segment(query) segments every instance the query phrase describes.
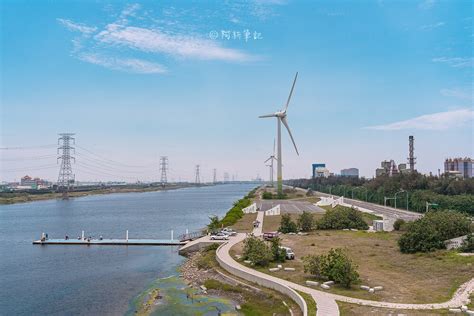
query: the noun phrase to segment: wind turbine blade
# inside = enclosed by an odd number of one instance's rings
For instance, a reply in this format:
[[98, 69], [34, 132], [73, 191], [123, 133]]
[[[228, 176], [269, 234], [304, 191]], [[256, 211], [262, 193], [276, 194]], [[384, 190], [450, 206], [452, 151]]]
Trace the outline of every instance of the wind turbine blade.
[[295, 142], [290, 129], [287, 122], [286, 117], [286, 116], [282, 118], [281, 119], [282, 123], [283, 123], [287, 130], [292, 141], [296, 151], [297, 155], [299, 155], [299, 153]]
[[284, 111], [286, 112], [287, 109], [290, 102], [296, 81], [297, 80], [298, 72], [297, 72], [294, 79], [292, 87], [290, 91], [290, 93], [286, 104], [285, 107]]
[[273, 158], [271, 157], [268, 158], [268, 159], [263, 162], [266, 163]]
[[273, 152], [273, 158], [275, 155], [275, 148], [276, 140], [274, 137], [274, 141]]
[[259, 116], [259, 118], [265, 118], [272, 117], [276, 117], [276, 115], [274, 114], [269, 114], [265, 115]]

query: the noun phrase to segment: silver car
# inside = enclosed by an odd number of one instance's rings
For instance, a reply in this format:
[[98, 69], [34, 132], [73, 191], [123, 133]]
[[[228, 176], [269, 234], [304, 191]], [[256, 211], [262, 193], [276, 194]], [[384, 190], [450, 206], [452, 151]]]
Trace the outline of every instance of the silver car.
[[210, 239], [213, 240], [227, 240], [229, 239], [228, 235], [225, 234], [220, 232], [220, 233], [215, 234], [210, 236]]

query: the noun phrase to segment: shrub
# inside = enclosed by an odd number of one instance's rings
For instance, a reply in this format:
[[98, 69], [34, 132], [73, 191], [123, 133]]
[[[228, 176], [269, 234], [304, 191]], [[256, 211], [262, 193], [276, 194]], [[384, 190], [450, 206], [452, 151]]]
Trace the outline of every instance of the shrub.
[[214, 231], [218, 229], [219, 229], [220, 225], [220, 221], [218, 216], [214, 215], [209, 217], [210, 221], [210, 222], [207, 226], [210, 231]]
[[325, 255], [316, 255], [308, 256], [303, 258], [305, 273], [309, 273], [320, 278], [325, 278], [341, 284], [347, 288], [350, 288], [351, 284], [359, 280], [359, 275], [357, 271], [357, 267], [342, 249], [338, 248], [336, 249], [332, 249]]
[[460, 213], [451, 211], [429, 211], [424, 217], [406, 225], [406, 231], [400, 238], [398, 242], [400, 251], [404, 253], [427, 252], [433, 251], [437, 249], [444, 249], [445, 247], [444, 241], [453, 238], [465, 235], [470, 233], [470, 220], [464, 215]]
[[280, 249], [281, 243], [281, 242], [280, 238], [276, 237], [271, 239], [271, 250], [273, 258], [273, 261], [280, 262], [284, 262], [286, 258], [286, 250], [281, 248]]
[[395, 231], [397, 231], [401, 230], [402, 226], [406, 224], [405, 220], [401, 219], [398, 219], [394, 222], [393, 227]]
[[291, 220], [291, 216], [288, 214], [283, 214], [281, 217], [281, 219], [279, 231], [286, 234], [287, 233], [296, 233], [297, 231], [297, 226], [295, 222]]
[[263, 199], [273, 199], [273, 194], [270, 192], [265, 191], [264, 193], [263, 191], [262, 198]]
[[256, 265], [263, 266], [263, 267], [268, 266], [269, 262], [273, 259], [272, 251], [271, 250], [264, 241], [255, 237], [249, 237], [244, 240], [243, 256], [245, 260], [249, 260]]
[[309, 212], [305, 211], [299, 216], [298, 221], [298, 225], [301, 231], [306, 232], [313, 230], [314, 224], [314, 218], [312, 214]]
[[462, 252], [474, 252], [474, 234], [472, 233], [470, 234], [469, 234], [459, 250]]
[[335, 208], [327, 211], [320, 220], [317, 221], [317, 229], [357, 229], [364, 230], [368, 229], [368, 224], [365, 222], [361, 213], [353, 208], [350, 208], [339, 206]]

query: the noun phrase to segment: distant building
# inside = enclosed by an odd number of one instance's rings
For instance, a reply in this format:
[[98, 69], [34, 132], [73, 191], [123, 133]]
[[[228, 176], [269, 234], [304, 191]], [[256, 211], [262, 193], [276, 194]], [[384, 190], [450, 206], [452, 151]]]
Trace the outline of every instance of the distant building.
[[313, 164], [312, 165], [312, 176], [313, 178], [322, 177], [329, 177], [330, 173], [328, 169], [326, 168], [326, 164], [322, 163], [315, 163]]
[[354, 177], [359, 177], [359, 170], [356, 168], [350, 168], [346, 169], [342, 169], [341, 172], [341, 176]]
[[42, 179], [38, 178], [33, 178], [27, 175], [25, 175], [25, 176], [21, 178], [20, 184], [20, 188], [28, 188], [37, 189], [50, 186], [50, 183]]
[[474, 160], [466, 157], [467, 158], [450, 158], [445, 160], [444, 165], [444, 170], [445, 174], [449, 176], [453, 176], [463, 178], [473, 178], [473, 170]]
[[381, 168], [377, 168], [376, 171], [376, 177], [386, 175], [391, 176], [395, 175], [399, 173], [398, 170], [397, 166], [394, 160], [385, 160], [381, 162]]

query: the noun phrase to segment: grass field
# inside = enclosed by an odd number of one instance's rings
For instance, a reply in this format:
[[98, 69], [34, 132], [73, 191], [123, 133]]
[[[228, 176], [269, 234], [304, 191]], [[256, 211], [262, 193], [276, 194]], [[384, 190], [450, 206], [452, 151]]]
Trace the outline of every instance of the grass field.
[[441, 310], [399, 310], [384, 308], [373, 307], [347, 303], [343, 302], [337, 302], [340, 312], [340, 316], [355, 316], [378, 315], [397, 315], [420, 316], [443, 315], [455, 315], [451, 313], [447, 309]]
[[[295, 260], [285, 262], [283, 266], [296, 268], [294, 272], [280, 271], [270, 274], [302, 284], [311, 277], [303, 272], [303, 263], [301, 259], [304, 255], [325, 253], [332, 248], [345, 248], [348, 254], [357, 265], [361, 280], [361, 284], [372, 286], [384, 285], [384, 290], [371, 294], [366, 291], [360, 290], [358, 284], [349, 289], [338, 286], [333, 286], [329, 292], [355, 297], [374, 300], [409, 303], [423, 303], [442, 302], [448, 300], [459, 286], [474, 276], [474, 257], [463, 257], [454, 252], [445, 251], [423, 254], [400, 254], [397, 243], [400, 233], [374, 233], [343, 231], [318, 231], [307, 236], [289, 235], [282, 235], [282, 245], [291, 247], [297, 256]], [[238, 253], [242, 251], [237, 244], [234, 253]], [[266, 267], [262, 272], [269, 273]]]
[[[263, 232], [277, 231], [279, 229], [281, 220], [281, 215], [275, 215], [273, 216], [265, 216], [264, 222], [263, 225]], [[297, 220], [300, 214], [290, 213], [289, 214], [294, 222], [297, 222]], [[314, 219], [316, 220], [322, 217], [322, 214], [314, 214], [313, 212]]]
[[253, 214], [246, 214], [233, 225], [232, 226], [233, 229], [239, 232], [242, 232], [247, 233], [252, 231], [253, 229], [253, 223], [256, 219], [257, 218], [257, 214], [255, 213]]

